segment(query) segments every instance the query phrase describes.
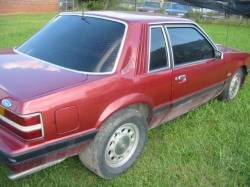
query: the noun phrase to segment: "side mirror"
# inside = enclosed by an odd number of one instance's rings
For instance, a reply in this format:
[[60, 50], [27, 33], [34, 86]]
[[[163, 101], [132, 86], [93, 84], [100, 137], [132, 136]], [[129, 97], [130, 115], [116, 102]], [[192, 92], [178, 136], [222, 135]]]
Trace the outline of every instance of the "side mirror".
[[223, 59], [223, 53], [221, 51], [217, 50], [215, 50], [215, 59], [221, 59], [219, 60]]

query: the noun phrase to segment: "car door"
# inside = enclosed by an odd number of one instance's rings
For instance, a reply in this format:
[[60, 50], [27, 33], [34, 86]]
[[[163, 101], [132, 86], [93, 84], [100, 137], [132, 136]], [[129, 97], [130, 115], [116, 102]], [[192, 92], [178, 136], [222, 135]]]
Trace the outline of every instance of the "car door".
[[148, 47], [147, 68], [143, 74], [140, 78], [140, 87], [143, 88], [143, 92], [151, 98], [154, 105], [154, 109], [152, 118], [151, 123], [151, 128], [159, 124], [169, 108], [164, 107], [165, 104], [171, 102], [172, 92], [171, 93], [172, 83], [172, 70], [170, 62], [169, 48], [166, 42], [166, 34], [163, 26], [159, 25], [153, 25], [149, 26], [148, 43]]
[[[223, 69], [217, 69], [222, 67], [219, 64], [220, 60], [215, 58], [215, 53], [216, 49], [213, 45], [199, 29], [193, 26], [183, 25], [172, 25], [170, 26], [166, 26], [166, 30], [168, 34], [169, 39], [169, 43], [171, 47], [172, 51], [173, 70], [172, 79], [172, 107], [174, 112], [168, 114], [167, 119], [172, 118], [188, 111], [193, 108], [194, 108], [207, 101], [217, 94], [224, 84], [219, 82], [223, 79], [225, 73]], [[218, 78], [218, 71], [221, 71], [221, 74]], [[216, 73], [217, 78], [215, 80], [213, 77]], [[214, 63], [213, 68], [211, 68], [211, 63]]]

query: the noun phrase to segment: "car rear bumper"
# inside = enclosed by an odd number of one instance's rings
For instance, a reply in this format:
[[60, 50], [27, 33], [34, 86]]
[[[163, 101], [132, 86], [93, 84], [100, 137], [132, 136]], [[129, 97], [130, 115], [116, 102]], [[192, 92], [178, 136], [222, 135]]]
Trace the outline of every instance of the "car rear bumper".
[[56, 143], [45, 145], [35, 149], [28, 150], [24, 152], [21, 152], [17, 154], [7, 153], [9, 152], [4, 151], [4, 147], [0, 147], [0, 161], [6, 165], [10, 172], [9, 178], [14, 180], [25, 176], [58, 163], [67, 158], [79, 154], [79, 152], [85, 148], [89, 141], [89, 140], [93, 139], [97, 132], [98, 131], [91, 131], [89, 133], [64, 140], [58, 141]]

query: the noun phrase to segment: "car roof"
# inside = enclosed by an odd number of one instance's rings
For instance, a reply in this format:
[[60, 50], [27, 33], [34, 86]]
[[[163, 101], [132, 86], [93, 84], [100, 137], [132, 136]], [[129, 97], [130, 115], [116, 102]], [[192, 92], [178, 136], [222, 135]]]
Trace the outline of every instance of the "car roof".
[[[192, 21], [187, 19], [171, 16], [167, 16], [159, 14], [146, 13], [132, 12], [110, 11], [86, 11], [84, 14], [87, 15], [91, 16], [96, 16], [113, 19], [122, 21], [128, 23], [132, 23], [137, 22], [152, 24], [160, 22], [173, 23], [195, 23]], [[83, 15], [83, 14], [83, 12], [68, 12], [64, 13], [59, 14], [61, 15]]]

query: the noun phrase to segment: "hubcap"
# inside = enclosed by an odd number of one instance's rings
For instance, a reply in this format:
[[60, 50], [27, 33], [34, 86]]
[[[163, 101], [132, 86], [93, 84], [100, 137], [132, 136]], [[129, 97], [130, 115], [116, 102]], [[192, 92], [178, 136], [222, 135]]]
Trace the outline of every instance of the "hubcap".
[[123, 165], [131, 158], [135, 151], [137, 147], [139, 140], [139, 130], [137, 126], [135, 124], [131, 123], [127, 123], [119, 127], [113, 134], [109, 140], [109, 141], [105, 149], [105, 161], [108, 166], [113, 168], [120, 167]]
[[231, 81], [229, 91], [229, 95], [230, 99], [231, 99], [235, 98], [239, 90], [241, 82], [241, 78], [239, 73], [235, 74]]

